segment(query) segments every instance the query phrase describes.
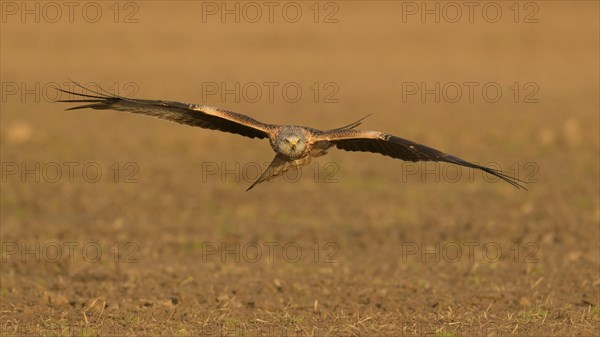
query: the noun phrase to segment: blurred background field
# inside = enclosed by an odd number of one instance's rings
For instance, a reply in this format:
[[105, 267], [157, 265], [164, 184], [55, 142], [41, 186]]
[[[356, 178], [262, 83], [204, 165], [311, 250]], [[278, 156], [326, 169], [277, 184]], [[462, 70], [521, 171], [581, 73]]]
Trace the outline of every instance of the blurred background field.
[[[248, 333], [292, 331], [302, 335], [418, 335], [427, 331], [443, 335], [569, 335], [600, 334], [599, 27], [597, 2], [480, 2], [470, 23], [464, 5], [457, 23], [447, 2], [428, 2], [429, 8], [448, 9], [436, 23], [433, 15], [420, 18], [422, 2], [353, 1], [284, 3], [274, 8], [271, 24], [266, 3], [154, 1], [150, 2], [96, 2], [85, 16], [78, 5], [70, 21], [63, 3], [61, 16], [55, 16], [47, 2], [27, 2], [39, 16], [21, 14], [23, 2], [2, 3], [0, 70], [2, 89], [0, 141], [2, 167], [1, 216], [2, 253], [0, 325], [4, 334], [79, 331], [93, 335], [112, 329], [123, 335]], [[334, 150], [303, 171], [299, 181], [280, 179], [243, 192], [252, 183], [243, 172], [273, 159], [269, 143], [120, 112], [83, 110], [63, 111], [69, 105], [51, 102], [56, 96], [51, 86], [69, 89], [69, 79], [140, 98], [173, 100], [216, 106], [247, 114], [264, 122], [306, 125], [323, 129], [341, 126], [372, 113], [360, 128], [384, 131], [435, 147], [469, 160], [496, 165], [530, 182], [526, 192], [462, 169], [462, 179], [453, 182], [445, 166], [410, 165], [378, 155]], [[102, 258], [92, 261], [80, 248], [94, 242], [101, 246]], [[503, 10], [496, 23], [489, 22], [493, 8], [484, 17], [480, 9], [487, 5]], [[304, 255], [297, 262], [281, 247], [294, 243]], [[485, 244], [502, 248], [497, 260], [482, 255]], [[421, 90], [434, 88], [439, 83], [439, 100]], [[476, 246], [474, 260], [467, 259], [468, 243]], [[443, 248], [462, 247], [459, 259]], [[55, 260], [46, 247], [63, 247]], [[276, 246], [274, 259], [266, 258], [269, 243]], [[251, 252], [257, 245], [264, 254], [255, 261]], [[103, 175], [90, 181], [90, 175], [99, 168]], [[223, 7], [240, 12], [221, 16]], [[494, 103], [493, 88], [503, 90]], [[262, 16], [255, 21], [254, 9], [261, 8]], [[458, 86], [463, 94], [457, 99], [453, 92]], [[53, 171], [57, 165], [62, 168], [56, 180]], [[221, 255], [223, 246], [235, 252]], [[65, 247], [77, 245], [70, 256]]]

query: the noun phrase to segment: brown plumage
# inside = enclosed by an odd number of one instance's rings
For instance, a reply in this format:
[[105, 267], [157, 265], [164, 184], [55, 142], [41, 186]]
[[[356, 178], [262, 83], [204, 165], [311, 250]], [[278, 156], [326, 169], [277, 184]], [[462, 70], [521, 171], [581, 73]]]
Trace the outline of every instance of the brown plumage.
[[378, 153], [390, 157], [414, 162], [425, 161], [444, 162], [481, 170], [500, 178], [517, 188], [525, 188], [519, 179], [509, 176], [498, 170], [478, 165], [415, 142], [377, 131], [362, 131], [356, 129], [366, 117], [343, 127], [323, 131], [307, 127], [299, 126], [266, 124], [242, 114], [207, 106], [170, 101], [137, 99], [127, 98], [106, 93], [95, 92], [80, 86], [93, 94], [78, 93], [57, 89], [65, 93], [77, 96], [77, 99], [60, 100], [57, 102], [80, 103], [87, 103], [67, 109], [71, 110], [87, 108], [103, 110], [109, 109], [149, 115], [183, 124], [237, 134], [252, 138], [268, 138], [276, 155], [271, 164], [247, 190], [251, 189], [256, 185], [273, 178], [292, 168], [297, 169], [309, 163], [311, 157], [317, 157], [326, 154], [328, 149], [334, 146], [342, 150]]

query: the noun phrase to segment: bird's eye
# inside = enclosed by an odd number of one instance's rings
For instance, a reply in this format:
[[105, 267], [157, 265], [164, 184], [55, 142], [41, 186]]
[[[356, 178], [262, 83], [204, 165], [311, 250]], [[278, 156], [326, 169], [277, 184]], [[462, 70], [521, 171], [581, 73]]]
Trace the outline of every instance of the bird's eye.
[[290, 143], [289, 139], [284, 139], [285, 143]]

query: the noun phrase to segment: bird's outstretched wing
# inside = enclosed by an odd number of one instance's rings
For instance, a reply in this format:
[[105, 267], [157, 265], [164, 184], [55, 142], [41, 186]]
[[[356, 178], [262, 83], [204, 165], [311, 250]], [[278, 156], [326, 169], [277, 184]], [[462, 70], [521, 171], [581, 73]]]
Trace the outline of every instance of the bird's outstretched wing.
[[182, 124], [237, 134], [252, 138], [267, 138], [277, 126], [260, 122], [245, 115], [229, 111], [207, 106], [170, 101], [138, 99], [134, 99], [92, 91], [82, 87], [94, 94], [80, 93], [57, 89], [68, 94], [73, 95], [73, 99], [60, 100], [56, 102], [79, 103], [87, 103], [66, 109], [73, 110], [87, 108], [103, 110], [109, 109], [149, 115], [159, 118], [168, 120]]
[[527, 189], [520, 183], [525, 183], [498, 170], [468, 162], [453, 155], [447, 154], [433, 148], [405, 139], [377, 131], [366, 131], [347, 129], [325, 131], [314, 136], [313, 142], [328, 142], [343, 150], [350, 151], [356, 151], [377, 153], [394, 158], [400, 159], [413, 162], [424, 161], [445, 162], [467, 167], [481, 170], [497, 177], [520, 189]]

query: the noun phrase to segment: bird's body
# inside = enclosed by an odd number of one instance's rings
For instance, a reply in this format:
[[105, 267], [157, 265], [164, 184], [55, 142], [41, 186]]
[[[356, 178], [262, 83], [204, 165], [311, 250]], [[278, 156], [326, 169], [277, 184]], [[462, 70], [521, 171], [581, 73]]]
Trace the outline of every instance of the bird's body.
[[200, 105], [158, 100], [131, 99], [97, 92], [81, 87], [93, 93], [93, 94], [71, 92], [57, 89], [77, 97], [74, 99], [62, 100], [58, 102], [81, 103], [89, 103], [67, 109], [72, 110], [86, 108], [105, 110], [109, 109], [149, 115], [187, 125], [233, 133], [252, 138], [268, 138], [271, 146], [276, 154], [270, 165], [247, 190], [262, 182], [273, 178], [292, 168], [299, 168], [309, 163], [312, 157], [318, 157], [326, 154], [329, 149], [333, 147], [348, 151], [357, 151], [378, 153], [390, 157], [414, 162], [421, 161], [440, 161], [482, 170], [503, 180], [518, 188], [524, 188], [520, 181], [497, 170], [475, 164], [418, 143], [377, 131], [364, 131], [356, 129], [366, 117], [343, 127], [327, 130], [320, 130], [303, 126], [265, 124], [245, 115], [217, 108]]

